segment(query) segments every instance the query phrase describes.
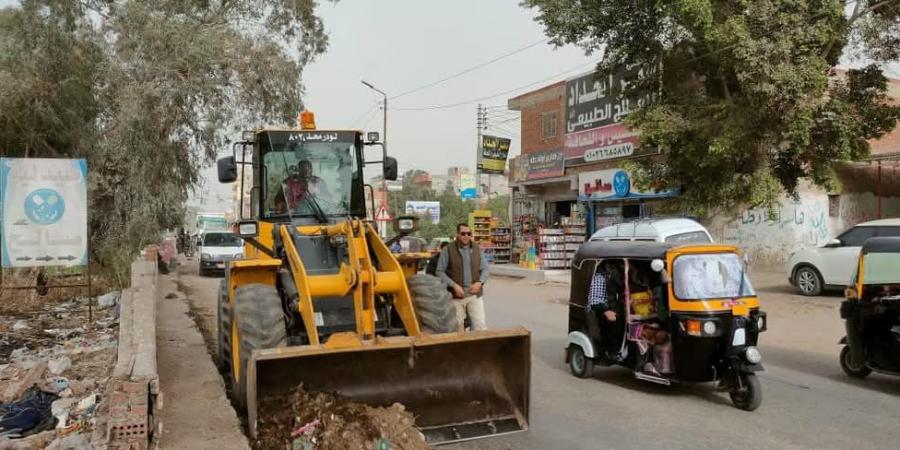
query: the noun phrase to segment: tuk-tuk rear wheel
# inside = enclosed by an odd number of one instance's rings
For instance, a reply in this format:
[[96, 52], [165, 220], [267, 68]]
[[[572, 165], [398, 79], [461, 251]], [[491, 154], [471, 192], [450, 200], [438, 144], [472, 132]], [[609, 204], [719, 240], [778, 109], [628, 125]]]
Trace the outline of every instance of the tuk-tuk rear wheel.
[[863, 364], [861, 365], [854, 365], [851, 356], [851, 352], [849, 346], [844, 346], [841, 351], [840, 356], [840, 364], [843, 371], [849, 376], [856, 378], [865, 378], [871, 373], [871, 369]]
[[583, 350], [580, 346], [574, 345], [570, 347], [569, 364], [571, 373], [579, 378], [590, 378], [593, 374], [593, 361], [585, 355]]
[[739, 375], [740, 379], [740, 386], [735, 386], [730, 393], [731, 400], [736, 408], [748, 411], [755, 411], [761, 404], [762, 398], [761, 385], [756, 375], [752, 373], [743, 373]]

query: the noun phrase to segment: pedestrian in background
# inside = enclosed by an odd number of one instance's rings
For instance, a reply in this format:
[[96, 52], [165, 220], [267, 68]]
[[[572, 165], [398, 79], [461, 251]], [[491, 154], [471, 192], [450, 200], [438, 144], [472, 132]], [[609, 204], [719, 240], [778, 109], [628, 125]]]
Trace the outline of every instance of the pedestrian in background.
[[437, 265], [437, 275], [445, 284], [453, 296], [453, 300], [457, 313], [458, 325], [462, 327], [468, 315], [472, 330], [486, 330], [486, 321], [483, 300], [483, 287], [489, 276], [489, 268], [480, 248], [473, 243], [471, 230], [466, 223], [457, 224], [457, 237], [442, 250]]

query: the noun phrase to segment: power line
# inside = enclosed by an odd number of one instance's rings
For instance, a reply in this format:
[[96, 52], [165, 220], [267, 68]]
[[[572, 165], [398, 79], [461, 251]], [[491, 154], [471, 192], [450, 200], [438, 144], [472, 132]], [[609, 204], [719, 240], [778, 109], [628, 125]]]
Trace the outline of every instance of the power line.
[[371, 114], [380, 104], [380, 102], [376, 102], [365, 112], [352, 122], [351, 128], [353, 128], [365, 118]]
[[474, 103], [484, 100], [507, 94], [548, 81], [577, 70], [580, 70], [589, 65], [595, 65], [595, 62], [589, 62], [552, 75], [540, 80], [490, 95], [452, 104], [437, 105], [422, 107], [410, 107], [390, 108], [391, 110], [400, 111], [420, 111], [433, 110], [457, 107]]
[[521, 52], [529, 49], [537, 45], [550, 42], [550, 39], [542, 39], [528, 45], [504, 54], [487, 61], [468, 68], [462, 71], [438, 80], [401, 93], [395, 96], [391, 97], [391, 99], [395, 99], [401, 97], [441, 84], [452, 79], [471, 72]]

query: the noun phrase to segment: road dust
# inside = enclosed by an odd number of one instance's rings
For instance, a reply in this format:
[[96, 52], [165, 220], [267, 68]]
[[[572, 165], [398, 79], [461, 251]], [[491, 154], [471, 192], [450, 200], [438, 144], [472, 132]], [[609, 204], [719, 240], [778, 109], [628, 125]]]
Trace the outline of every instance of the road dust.
[[414, 417], [398, 403], [386, 408], [370, 406], [353, 402], [333, 394], [320, 392], [307, 392], [301, 386], [294, 389], [287, 398], [265, 399], [261, 401], [261, 415], [258, 422], [258, 438], [252, 444], [255, 449], [308, 449], [327, 450], [331, 449], [400, 450], [429, 449], [422, 434], [414, 427]]

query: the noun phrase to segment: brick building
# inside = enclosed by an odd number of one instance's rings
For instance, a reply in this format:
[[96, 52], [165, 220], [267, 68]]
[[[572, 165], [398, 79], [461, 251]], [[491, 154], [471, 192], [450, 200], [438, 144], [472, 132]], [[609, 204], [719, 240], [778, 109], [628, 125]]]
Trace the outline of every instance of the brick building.
[[513, 196], [513, 216], [532, 216], [544, 224], [551, 225], [579, 210], [590, 229], [623, 220], [648, 215], [655, 200], [678, 194], [673, 192], [654, 192], [642, 191], [631, 185], [630, 176], [621, 164], [630, 159], [652, 157], [657, 152], [638, 148], [636, 134], [621, 123], [630, 110], [631, 100], [622, 98], [618, 87], [628, 82], [626, 75], [617, 75], [600, 80], [591, 72], [567, 80], [558, 82], [507, 100], [508, 108], [521, 113], [521, 155], [511, 161], [510, 179]]
[[[654, 207], [659, 201], [679, 194], [671, 191], [642, 191], [631, 184], [630, 175], [622, 163], [640, 158], [654, 158], [659, 154], [652, 149], [638, 147], [637, 134], [621, 125], [621, 121], [629, 111], [632, 103], [617, 93], [615, 87], [627, 83], [627, 76], [616, 75], [602, 80], [589, 73], [540, 88], [508, 100], [508, 108], [521, 113], [521, 155], [510, 161], [510, 186], [513, 198], [512, 211], [514, 223], [521, 222], [516, 218], [532, 217], [542, 224], [552, 226], [576, 210], [583, 216], [589, 231], [628, 219], [652, 216]], [[714, 217], [704, 221], [715, 240], [741, 245], [752, 259], [764, 265], [777, 266], [792, 252], [805, 247], [824, 244], [839, 233], [860, 222], [879, 218], [900, 217], [900, 127], [880, 139], [871, 142], [871, 159], [865, 162], [837, 164], [836, 170], [841, 186], [838, 192], [826, 192], [803, 181], [796, 199], [785, 197], [775, 215], [785, 220], [772, 220], [768, 212], [753, 207], [725, 217]], [[890, 80], [889, 97], [895, 104], [900, 101], [900, 80]]]

